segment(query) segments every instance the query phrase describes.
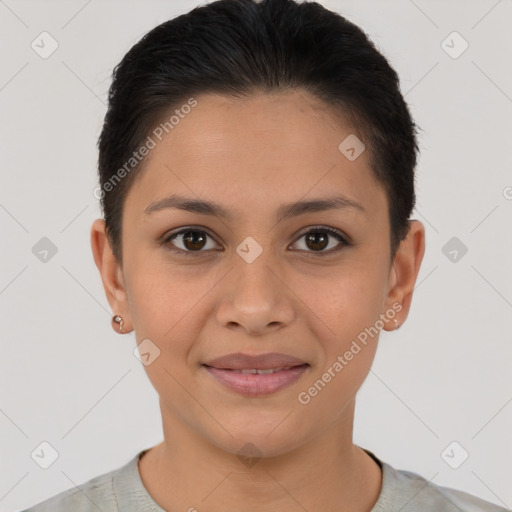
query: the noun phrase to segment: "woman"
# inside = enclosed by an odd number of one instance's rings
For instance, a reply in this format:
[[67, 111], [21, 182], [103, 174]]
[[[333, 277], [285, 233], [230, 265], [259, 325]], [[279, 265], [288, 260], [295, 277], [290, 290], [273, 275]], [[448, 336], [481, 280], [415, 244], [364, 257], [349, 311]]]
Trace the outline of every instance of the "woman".
[[287, 0], [221, 0], [198, 8], [156, 27], [131, 49], [115, 69], [104, 126], [99, 141], [100, 198], [105, 218], [96, 220], [91, 229], [92, 251], [113, 313], [112, 326], [120, 333], [135, 332], [141, 360], [160, 399], [164, 441], [139, 453], [125, 465], [33, 507], [30, 511], [98, 510], [147, 511], [153, 510], [364, 511], [496, 511], [504, 509], [460, 491], [438, 486], [413, 473], [396, 469], [352, 442], [355, 396], [370, 370], [381, 330], [393, 331], [406, 321], [425, 247], [424, 225], [410, 218], [415, 203], [416, 127], [400, 92], [396, 73], [358, 27], [317, 4]]

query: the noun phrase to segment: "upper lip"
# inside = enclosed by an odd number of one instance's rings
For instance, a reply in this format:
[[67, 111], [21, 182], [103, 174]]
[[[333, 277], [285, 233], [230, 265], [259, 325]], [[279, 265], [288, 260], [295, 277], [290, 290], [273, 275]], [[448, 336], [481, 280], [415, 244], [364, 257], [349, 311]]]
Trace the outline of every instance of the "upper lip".
[[232, 369], [236, 370], [249, 369], [270, 369], [296, 366], [306, 364], [305, 361], [289, 355], [281, 353], [272, 352], [259, 355], [250, 355], [242, 353], [233, 353], [209, 361], [203, 364], [220, 369]]

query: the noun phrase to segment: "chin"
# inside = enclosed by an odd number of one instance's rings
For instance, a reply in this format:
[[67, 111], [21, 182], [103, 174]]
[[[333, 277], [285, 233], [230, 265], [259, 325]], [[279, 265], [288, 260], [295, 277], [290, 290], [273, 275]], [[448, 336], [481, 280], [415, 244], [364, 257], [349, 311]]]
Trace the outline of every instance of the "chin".
[[291, 452], [297, 448], [302, 444], [297, 432], [293, 432], [284, 428], [278, 432], [279, 428], [272, 432], [271, 429], [261, 428], [257, 428], [253, 425], [251, 429], [234, 431], [234, 429], [228, 430], [233, 436], [226, 435], [223, 439], [209, 439], [213, 444], [225, 451], [233, 454], [240, 458], [241, 462], [244, 463], [244, 459], [250, 458], [258, 459], [262, 457], [268, 458], [280, 456]]

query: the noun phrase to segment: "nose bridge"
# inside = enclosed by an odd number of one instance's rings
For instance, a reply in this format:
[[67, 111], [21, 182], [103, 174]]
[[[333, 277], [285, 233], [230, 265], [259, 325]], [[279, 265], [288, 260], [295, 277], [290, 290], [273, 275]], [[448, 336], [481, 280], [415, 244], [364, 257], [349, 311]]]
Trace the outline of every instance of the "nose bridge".
[[236, 248], [237, 258], [234, 258], [236, 283], [235, 288], [244, 296], [248, 294], [256, 300], [263, 300], [272, 301], [272, 295], [279, 292], [278, 287], [274, 281], [276, 280], [274, 273], [270, 269], [277, 266], [273, 248], [271, 246], [271, 241], [270, 237], [259, 237], [261, 244], [253, 236], [247, 236]]
[[261, 244], [253, 236], [248, 236], [237, 246], [233, 261], [234, 267], [229, 279], [229, 293], [223, 294], [221, 306], [219, 310], [219, 321], [226, 326], [238, 324], [248, 331], [255, 333], [271, 326], [281, 325], [290, 321], [293, 316], [292, 306], [287, 288], [283, 283], [283, 279], [278, 277], [281, 272], [271, 244], [271, 237], [260, 237]]

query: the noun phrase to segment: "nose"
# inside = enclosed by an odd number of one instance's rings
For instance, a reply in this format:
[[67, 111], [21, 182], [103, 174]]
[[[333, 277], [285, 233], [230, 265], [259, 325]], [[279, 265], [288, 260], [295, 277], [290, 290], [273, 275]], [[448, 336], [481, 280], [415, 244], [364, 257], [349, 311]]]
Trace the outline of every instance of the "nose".
[[235, 261], [235, 267], [228, 275], [219, 292], [219, 304], [217, 310], [217, 321], [224, 327], [231, 329], [243, 331], [248, 335], [256, 336], [268, 334], [289, 325], [294, 319], [293, 294], [284, 271], [283, 272], [273, 259], [264, 257], [264, 252], [255, 261], [248, 263], [241, 258]]

